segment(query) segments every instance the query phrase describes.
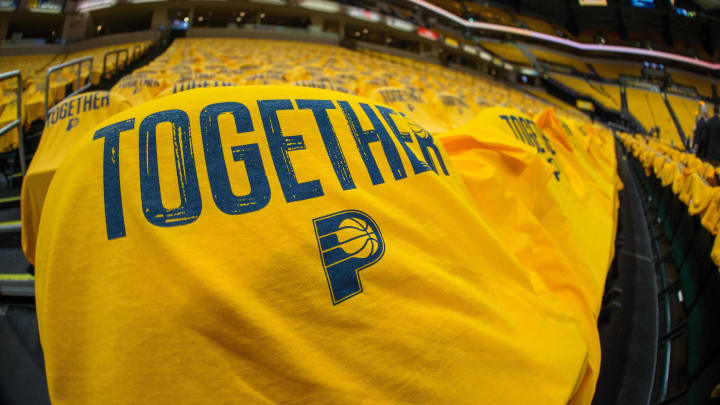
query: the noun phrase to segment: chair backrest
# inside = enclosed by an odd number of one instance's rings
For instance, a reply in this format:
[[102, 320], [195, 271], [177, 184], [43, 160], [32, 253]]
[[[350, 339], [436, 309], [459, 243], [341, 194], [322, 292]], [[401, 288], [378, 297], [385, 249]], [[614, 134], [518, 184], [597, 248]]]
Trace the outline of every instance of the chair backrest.
[[[48, 192], [37, 246], [37, 308], [51, 399], [61, 397], [73, 402], [222, 402], [226, 399], [317, 402], [357, 400], [357, 394], [380, 401], [405, 402], [422, 397], [461, 402], [471, 398], [488, 403], [528, 404], [538, 399], [559, 404], [571, 397], [586, 371], [587, 345], [575, 321], [535, 290], [531, 277], [484, 223], [450, 162], [446, 150], [423, 131], [414, 132], [399, 113], [374, 101], [338, 92], [294, 86], [242, 86], [198, 89], [167, 96], [117, 114], [86, 134], [61, 165]], [[533, 381], [533, 390], [516, 390], [518, 381]]]
[[74, 145], [85, 136], [92, 136], [88, 131], [107, 118], [113, 115], [123, 111], [131, 106], [122, 96], [106, 91], [94, 91], [76, 95], [63, 101], [51, 109], [37, 149], [29, 166], [23, 181], [21, 196], [22, 230], [22, 243], [25, 254], [30, 262], [34, 264], [36, 239], [45, 197], [47, 190], [56, 171]]

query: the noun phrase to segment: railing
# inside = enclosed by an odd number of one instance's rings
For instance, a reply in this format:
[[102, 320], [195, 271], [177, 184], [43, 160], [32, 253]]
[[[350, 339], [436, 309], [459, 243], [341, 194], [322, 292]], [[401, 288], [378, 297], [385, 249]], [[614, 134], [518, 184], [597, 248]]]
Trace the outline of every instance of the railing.
[[21, 111], [22, 105], [22, 79], [20, 70], [14, 70], [0, 74], [0, 82], [17, 78], [16, 99], [16, 110], [17, 112], [16, 119], [1, 128], [0, 129], [0, 137], [17, 127], [18, 135], [18, 148], [21, 171], [24, 174], [26, 170], [24, 148], [24, 141], [22, 129]]
[[111, 51], [105, 53], [103, 60], [103, 68], [101, 77], [106, 78], [106, 73], [109, 74], [107, 61], [110, 56], [115, 55], [115, 68], [113, 71], [113, 73], [118, 70], [118, 65], [120, 65], [120, 55], [124, 54], [125, 58], [122, 61], [122, 67], [123, 69], [128, 65], [129, 61], [129, 54], [127, 49], [120, 49]]
[[143, 48], [140, 44], [136, 44], [133, 48], [132, 53], [133, 61], [137, 61], [138, 58], [142, 56], [143, 52]]
[[[92, 83], [93, 60], [93, 56], [86, 56], [86, 57], [75, 59], [49, 68], [46, 76], [45, 89], [45, 122], [47, 122], [49, 110], [49, 92], [52, 73], [54, 72], [70, 66], [77, 65], [77, 72], [75, 90], [70, 94], [65, 97], [70, 97], [79, 93], [91, 87]], [[85, 62], [89, 62], [89, 70], [86, 83], [82, 86], [82, 67]]]

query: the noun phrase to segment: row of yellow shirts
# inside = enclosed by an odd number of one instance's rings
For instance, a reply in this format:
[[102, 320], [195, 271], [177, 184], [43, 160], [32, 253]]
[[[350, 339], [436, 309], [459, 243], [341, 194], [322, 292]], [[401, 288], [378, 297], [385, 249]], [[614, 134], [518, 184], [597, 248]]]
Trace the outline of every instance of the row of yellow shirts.
[[[638, 158], [648, 176], [652, 175], [660, 179], [662, 186], [671, 187], [673, 192], [688, 208], [688, 213], [693, 216], [698, 216], [703, 227], [716, 236], [720, 230], [720, 187], [714, 186], [715, 176], [715, 170], [708, 170], [706, 165], [695, 167], [687, 166], [678, 160], [671, 158], [666, 149], [657, 148], [657, 144], [648, 144], [645, 140], [624, 134], [621, 138], [624, 144], [630, 148], [634, 156]], [[720, 239], [716, 238], [711, 252], [711, 256], [716, 265], [720, 266]]]
[[720, 168], [716, 167], [709, 163], [705, 162], [694, 154], [679, 150], [653, 140], [649, 140], [648, 145], [673, 159], [694, 170], [701, 174], [705, 179], [710, 180], [714, 178], [720, 172]]
[[[74, 144], [76, 138], [103, 119], [130, 107], [131, 103], [116, 92], [92, 92], [69, 98], [50, 112], [46, 130], [42, 138], [48, 140], [41, 142], [37, 156], [45, 156], [45, 150], [49, 151], [51, 159], [42, 159], [36, 164], [31, 166], [26, 178], [27, 189], [34, 190], [33, 195], [28, 195], [25, 199], [28, 203], [23, 213], [23, 220], [25, 224], [23, 235], [28, 256], [34, 257], [34, 248], [44, 196], [53, 174], [65, 155], [68, 145]], [[372, 99], [394, 108], [431, 133], [438, 133], [450, 127], [458, 127], [481, 110], [476, 105], [470, 108], [460, 99], [455, 96], [441, 94], [442, 103], [436, 101], [433, 106], [423, 103], [421, 96], [402, 88], [380, 88], [372, 93]], [[172, 92], [189, 90], [193, 88], [229, 84], [204, 81], [186, 81], [178, 84], [161, 92], [158, 97], [168, 95]], [[326, 82], [297, 82], [300, 86], [339, 90]], [[573, 121], [572, 125], [581, 130], [581, 124]], [[444, 117], [439, 114], [450, 110]]]
[[[286, 84], [290, 83], [300, 86], [322, 88], [360, 95], [382, 102], [400, 111], [406, 112], [410, 117], [432, 133], [439, 133], [466, 123], [485, 106], [500, 104], [497, 99], [487, 98], [484, 93], [465, 93], [460, 95], [445, 91], [424, 91], [414, 86], [389, 85], [388, 80], [373, 80], [359, 81], [354, 77], [323, 77], [319, 80], [308, 80], [312, 76], [296, 76], [291, 80], [280, 72], [268, 76], [264, 73], [246, 76], [246, 80], [239, 80], [246, 84]], [[207, 73], [197, 73], [186, 76], [176, 75], [174, 84], [165, 78], [159, 78], [152, 74], [134, 74], [123, 79], [111, 90], [126, 97], [135, 106], [150, 100], [185, 90], [200, 87], [227, 86], [237, 84], [226, 76]]]
[[[239, 65], [246, 64], [248, 60], [253, 60], [260, 64], [271, 64], [276, 63], [287, 64], [290, 59], [294, 65], [304, 61], [313, 63], [319, 67], [337, 64], [367, 69], [371, 71], [381, 71], [389, 69], [401, 69], [409, 74], [418, 71], [426, 72], [430, 78], [443, 77], [451, 83], [457, 81], [459, 77], [472, 77], [436, 65], [421, 63], [414, 60], [411, 67], [395, 62], [391, 62], [381, 58], [347, 50], [333, 46], [314, 45], [306, 46], [281, 41], [233, 40], [224, 39], [219, 41], [194, 39], [188, 40], [176, 41], [158, 61], [172, 61], [168, 66], [183, 66], [183, 61], [191, 65], [201, 65], [214, 62], [234, 68]], [[278, 48], [283, 49], [283, 53], [278, 53]]]
[[[24, 88], [22, 96], [21, 122], [25, 129], [34, 121], [44, 119], [46, 90], [45, 78], [41, 79], [32, 77], [24, 79]], [[54, 73], [48, 90], [48, 104], [50, 108], [66, 96], [66, 85], [73, 84], [73, 90], [76, 85], [76, 74], [71, 72], [72, 68], [68, 68], [60, 72]], [[134, 43], [96, 49], [82, 53], [71, 55], [71, 58], [89, 55], [93, 55], [95, 59], [92, 78], [92, 84], [98, 84], [103, 68], [98, 62], [106, 51], [123, 47], [131, 49], [135, 45], [143, 45], [143, 49], [147, 49], [148, 43]], [[0, 115], [0, 128], [17, 119], [16, 101], [16, 92], [12, 87], [3, 92], [2, 105], [2, 111]], [[18, 133], [16, 129], [0, 136], [0, 153], [9, 151], [18, 147]], [[108, 61], [108, 68], [113, 70], [117, 60], [110, 57]], [[133, 61], [140, 54], [129, 54], [129, 61]], [[88, 75], [84, 72], [83, 79]]]
[[[115, 92], [92, 92], [79, 95], [68, 99], [50, 111], [47, 124], [36, 157], [41, 157], [36, 164], [32, 165], [26, 176], [23, 194], [25, 203], [23, 213], [24, 230], [23, 234], [25, 250], [29, 257], [34, 257], [34, 247], [45, 193], [54, 172], [64, 158], [68, 145], [74, 144], [76, 138], [105, 118], [130, 107], [131, 103]], [[432, 106], [425, 105], [420, 97], [404, 89], [394, 88], [382, 88], [374, 92], [372, 98], [400, 111], [405, 111], [406, 116], [432, 133], [436, 133], [449, 127], [455, 122], [467, 121], [469, 116], [478, 113], [477, 109], [469, 109], [466, 105], [450, 106], [440, 104]], [[208, 85], [208, 81], [191, 81], [178, 83], [171, 89], [164, 90], [159, 96], [170, 94], [170, 92], [190, 90], [196, 86], [203, 87]], [[464, 116], [450, 112], [446, 115], [455, 120], [438, 121], [438, 112], [456, 108], [460, 110], [464, 109]], [[326, 83], [301, 82], [297, 84], [307, 87], [318, 87], [333, 90], [337, 89]], [[462, 101], [453, 96], [445, 96], [455, 102], [462, 105]], [[216, 81], [211, 85], [219, 85]]]
[[[488, 108], [466, 125], [435, 136], [397, 111], [376, 101], [322, 89], [281, 86], [241, 86], [186, 91], [127, 109], [95, 126], [76, 131], [85, 116], [58, 118], [40, 142], [73, 138], [38, 150], [23, 188], [23, 217], [34, 192], [31, 177], [57, 154], [65, 154], [50, 183], [42, 205], [36, 251], [23, 248], [36, 267], [37, 308], [51, 400], [58, 404], [125, 402], [179, 403], [239, 401], [264, 403], [331, 402], [511, 403], [590, 404], [597, 379], [601, 354], [596, 326], [605, 275], [613, 255], [618, 187], [612, 137], [598, 128], [564, 123], [549, 109], [535, 120], [509, 108]], [[103, 108], [120, 108], [111, 92]]]
[[383, 75], [389, 79], [401, 79], [407, 76], [413, 77], [417, 75], [426, 76], [424, 81], [430, 84], [436, 84], [440, 87], [451, 85], [458, 85], [458, 80], [468, 84], [473, 82], [472, 76], [459, 73], [442, 75], [429, 72], [410, 70], [404, 67], [383, 64], [371, 65], [359, 62], [353, 65], [340, 65], [326, 61], [309, 61], [304, 58], [296, 58], [284, 55], [281, 61], [272, 61], [265, 57], [255, 56], [233, 50], [238, 55], [237, 59], [229, 58], [222, 60], [200, 60], [192, 57], [172, 58], [173, 49], [169, 49], [166, 53], [171, 55], [167, 57], [162, 57], [154, 62], [151, 66], [160, 67], [163, 71], [178, 72], [198, 71], [205, 72], [217, 71], [232, 72], [237, 76], [239, 70], [244, 71], [248, 69], [252, 72], [257, 72], [265, 70], [278, 70], [287, 71], [290, 76], [295, 71], [301, 71], [306, 70], [314, 72], [352, 72], [364, 76], [371, 76], [378, 75], [378, 72], [387, 72]]
[[[421, 71], [435, 77], [444, 77], [454, 79], [461, 76], [471, 76], [433, 65], [411, 67], [386, 61], [373, 57], [368, 57], [358, 52], [342, 52], [336, 47], [329, 48], [323, 53], [302, 51], [295, 51], [291, 48], [286, 48], [282, 54], [282, 57], [278, 57], [277, 49], [283, 47], [282, 43], [272, 44], [273, 49], [269, 51], [236, 47], [214, 50], [218, 56], [204, 54], [205, 48], [200, 51], [187, 50], [183, 48], [169, 48], [167, 58], [160, 59], [170, 61], [173, 67], [184, 62], [194, 65], [200, 65], [214, 62], [233, 68], [251, 61], [255, 61], [264, 64], [287, 64], [289, 60], [294, 64], [300, 63], [313, 65], [317, 67], [332, 66], [340, 68], [348, 68], [358, 70], [380, 71], [389, 69], [407, 72], [411, 73]], [[212, 45], [199, 44], [197, 46], [212, 47]]]

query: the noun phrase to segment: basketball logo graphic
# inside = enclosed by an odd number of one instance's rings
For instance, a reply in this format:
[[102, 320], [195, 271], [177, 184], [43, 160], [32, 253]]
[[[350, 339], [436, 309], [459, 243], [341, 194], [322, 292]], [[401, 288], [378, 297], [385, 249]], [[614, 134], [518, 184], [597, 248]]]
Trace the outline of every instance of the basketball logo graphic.
[[66, 132], [69, 132], [72, 128], [77, 126], [79, 123], [79, 119], [76, 117], [72, 117], [68, 122], [68, 124], [66, 128]]
[[337, 304], [363, 291], [358, 272], [374, 264], [383, 256], [385, 247], [383, 239], [378, 227], [374, 220], [366, 214], [355, 210], [346, 210], [315, 219], [313, 221], [323, 266], [329, 286], [333, 304]]

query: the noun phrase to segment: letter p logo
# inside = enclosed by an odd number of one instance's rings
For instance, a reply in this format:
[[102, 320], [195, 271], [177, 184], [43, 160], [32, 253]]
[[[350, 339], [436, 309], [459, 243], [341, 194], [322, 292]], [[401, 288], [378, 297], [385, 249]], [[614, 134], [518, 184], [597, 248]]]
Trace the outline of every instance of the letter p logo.
[[72, 128], [76, 127], [79, 123], [79, 118], [75, 117], [72, 117], [68, 122], [67, 129], [66, 127], [66, 132], [69, 132]]
[[373, 219], [366, 214], [355, 210], [346, 210], [315, 219], [313, 221], [323, 266], [329, 286], [333, 304], [335, 305], [363, 291], [358, 272], [376, 263], [384, 254], [385, 246], [382, 236], [377, 225]]

